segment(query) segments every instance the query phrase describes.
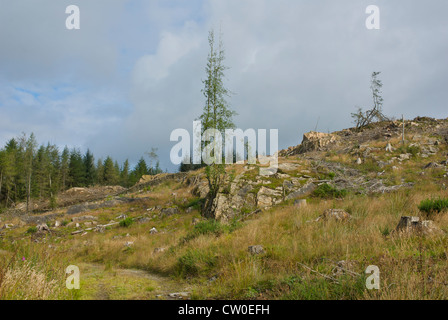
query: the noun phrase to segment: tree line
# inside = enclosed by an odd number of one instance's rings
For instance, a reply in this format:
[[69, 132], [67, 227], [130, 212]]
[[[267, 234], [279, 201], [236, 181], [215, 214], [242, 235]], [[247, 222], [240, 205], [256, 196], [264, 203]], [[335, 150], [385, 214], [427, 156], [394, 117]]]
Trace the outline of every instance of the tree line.
[[4, 147], [0, 149], [0, 207], [10, 207], [21, 201], [26, 201], [28, 212], [30, 199], [49, 199], [52, 206], [57, 206], [57, 194], [73, 187], [85, 187], [111, 185], [120, 185], [127, 188], [138, 182], [143, 175], [154, 175], [162, 172], [155, 149], [148, 153], [150, 160], [149, 165], [142, 156], [135, 167], [131, 169], [128, 159], [121, 166], [108, 155], [104, 160], [100, 157], [97, 161], [89, 149], [84, 154], [78, 149], [65, 147], [61, 152], [57, 146], [49, 143], [39, 146], [34, 135], [23, 135], [9, 140]]

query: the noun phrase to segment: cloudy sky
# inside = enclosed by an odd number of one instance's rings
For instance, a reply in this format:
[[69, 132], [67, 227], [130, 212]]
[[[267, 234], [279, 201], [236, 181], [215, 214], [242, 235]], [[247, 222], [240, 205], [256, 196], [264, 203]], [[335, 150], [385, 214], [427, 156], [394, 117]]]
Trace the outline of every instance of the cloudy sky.
[[[359, 106], [371, 106], [370, 76], [373, 71], [382, 71], [380, 78], [383, 82], [384, 113], [390, 116], [411, 118], [422, 115], [445, 119], [448, 115], [448, 21], [446, 17], [448, 3], [444, 0], [419, 1], [341, 0], [176, 0], [0, 0], [0, 147], [8, 140], [21, 134], [34, 132], [39, 142], [92, 150], [97, 157], [111, 156], [121, 162], [128, 158], [133, 164], [152, 147], [158, 147], [162, 168], [175, 169], [170, 163], [169, 152], [174, 143], [169, 140], [171, 131], [177, 128], [192, 130], [192, 123], [201, 113], [204, 103], [201, 92], [208, 50], [207, 36], [210, 28], [222, 29], [227, 64], [226, 87], [235, 93], [229, 101], [238, 114], [234, 121], [239, 128], [279, 129], [279, 148], [300, 144], [303, 133], [312, 130], [330, 132], [352, 126], [350, 114]], [[365, 25], [367, 5], [378, 5], [381, 13], [380, 30], [368, 30]], [[70, 5], [80, 6], [81, 30], [67, 30], [65, 9]]]

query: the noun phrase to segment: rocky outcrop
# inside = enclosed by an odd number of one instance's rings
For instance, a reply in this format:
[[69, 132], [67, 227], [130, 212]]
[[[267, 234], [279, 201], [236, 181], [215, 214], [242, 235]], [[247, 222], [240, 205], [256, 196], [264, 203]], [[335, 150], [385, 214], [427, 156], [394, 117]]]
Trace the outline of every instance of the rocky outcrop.
[[302, 143], [298, 150], [298, 153], [302, 153], [314, 151], [321, 151], [330, 145], [337, 143], [339, 141], [339, 137], [335, 135], [331, 134], [312, 131], [304, 134]]

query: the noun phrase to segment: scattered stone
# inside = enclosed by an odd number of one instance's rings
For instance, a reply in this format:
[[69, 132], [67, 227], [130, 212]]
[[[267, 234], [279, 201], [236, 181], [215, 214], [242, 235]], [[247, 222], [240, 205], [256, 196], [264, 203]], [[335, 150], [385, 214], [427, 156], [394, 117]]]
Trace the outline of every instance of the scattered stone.
[[150, 221], [151, 219], [147, 217], [143, 217], [139, 219], [138, 222], [140, 224], [146, 223]]
[[41, 225], [37, 225], [37, 231], [40, 232], [49, 232], [50, 230], [47, 224], [39, 224]]
[[150, 234], [154, 234], [158, 233], [158, 230], [157, 229], [153, 227], [150, 231]]
[[444, 166], [442, 165], [440, 165], [434, 162], [431, 162], [424, 166], [424, 169], [428, 169], [441, 168]]
[[74, 217], [71, 219], [73, 223], [74, 222], [79, 222], [91, 220], [97, 220], [97, 217], [89, 215], [84, 215], [86, 216], [82, 216]]
[[132, 247], [134, 244], [134, 242], [128, 241], [126, 242], [125, 243], [125, 247]]
[[105, 231], [105, 227], [102, 225], [97, 225], [94, 230], [95, 232], [104, 233]]
[[155, 248], [154, 251], [155, 255], [157, 253], [161, 253], [165, 251], [167, 249], [163, 247], [159, 248]]
[[362, 159], [358, 157], [356, 161], [357, 166], [358, 165], [361, 165], [362, 163]]
[[294, 199], [305, 196], [310, 194], [316, 189], [316, 185], [312, 182], [308, 182], [308, 183], [298, 190], [289, 194], [286, 198], [287, 200]]
[[54, 224], [55, 229], [56, 228], [61, 226], [61, 222], [57, 220], [56, 220]]
[[262, 254], [265, 252], [263, 247], [260, 245], [255, 245], [253, 246], [249, 246], [248, 249], [249, 253], [253, 255], [257, 255]]
[[201, 219], [197, 218], [193, 218], [192, 221], [192, 225], [195, 225], [201, 222]]
[[320, 220], [326, 220], [333, 219], [337, 221], [345, 221], [350, 219], [351, 217], [351, 215], [345, 211], [341, 209], [328, 209], [324, 211], [324, 213], [317, 219]]
[[411, 156], [411, 154], [400, 154], [399, 159], [400, 161], [409, 160]]
[[4, 229], [11, 229], [15, 226], [12, 224], [6, 224], [1, 228]]
[[180, 292], [176, 293], [170, 293], [168, 296], [172, 298], [184, 300], [189, 298], [190, 294], [189, 292]]
[[296, 171], [300, 166], [300, 165], [292, 163], [282, 163], [278, 165], [278, 168], [283, 171]]
[[393, 152], [394, 150], [394, 149], [390, 143], [388, 143], [386, 147], [386, 152]]
[[165, 208], [161, 209], [161, 211], [160, 212], [162, 216], [169, 216], [174, 215], [179, 213], [179, 209], [176, 207], [168, 207], [170, 208]]
[[123, 220], [127, 218], [128, 216], [126, 214], [122, 214], [118, 216], [115, 218], [118, 220]]

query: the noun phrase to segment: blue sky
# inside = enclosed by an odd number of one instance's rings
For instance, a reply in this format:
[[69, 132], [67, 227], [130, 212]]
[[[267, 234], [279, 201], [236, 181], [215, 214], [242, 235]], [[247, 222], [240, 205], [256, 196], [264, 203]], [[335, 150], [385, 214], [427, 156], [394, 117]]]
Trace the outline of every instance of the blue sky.
[[[446, 18], [448, 3], [442, 0], [425, 1], [303, 0], [189, 0], [179, 1], [79, 0], [75, 1], [55, 0], [0, 0], [0, 145], [24, 132], [34, 132], [40, 142], [92, 150], [98, 158], [109, 155], [122, 162], [128, 157], [132, 164], [153, 147], [158, 147], [162, 168], [175, 169], [169, 162], [169, 152], [173, 144], [169, 140], [171, 131], [177, 128], [192, 130], [192, 121], [200, 115], [204, 101], [201, 92], [208, 49], [207, 36], [211, 27], [222, 28], [228, 66], [226, 86], [236, 94], [228, 101], [239, 114], [234, 120], [241, 129], [279, 129], [279, 147], [283, 148], [300, 143], [303, 133], [314, 129], [319, 118], [318, 130], [328, 132], [352, 126], [350, 115], [359, 106], [371, 106], [370, 76], [373, 71], [382, 71], [380, 77], [383, 82], [384, 112], [390, 116], [412, 118], [419, 115], [447, 118], [448, 84], [448, 22]], [[65, 29], [65, 8], [72, 4], [78, 5], [81, 13], [81, 30]], [[377, 5], [381, 11], [381, 30], [367, 30], [365, 8], [371, 4]]]

